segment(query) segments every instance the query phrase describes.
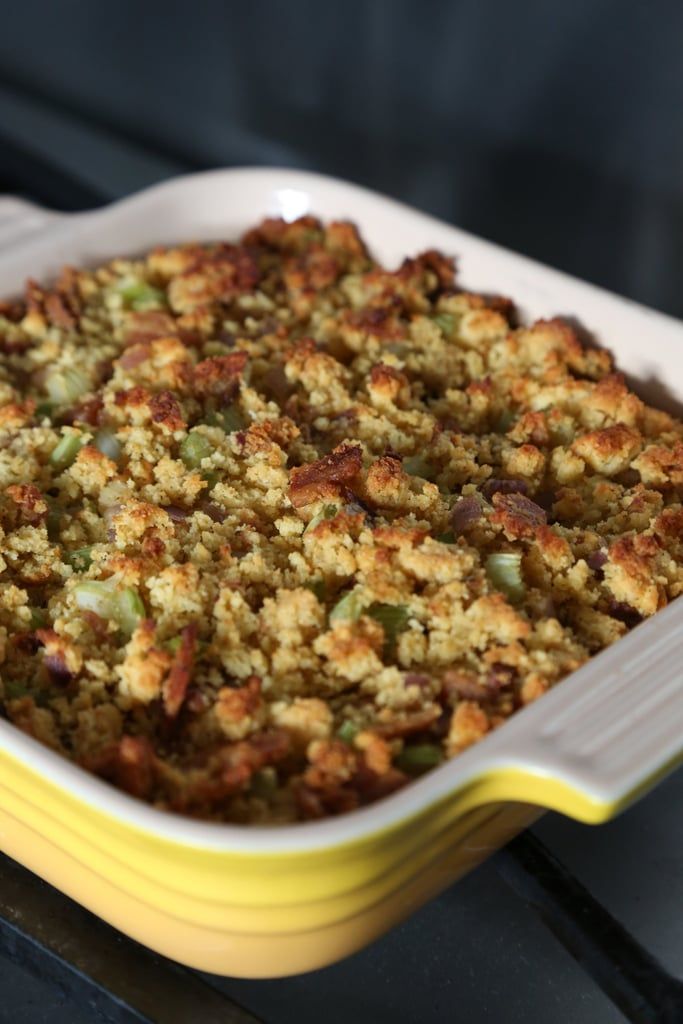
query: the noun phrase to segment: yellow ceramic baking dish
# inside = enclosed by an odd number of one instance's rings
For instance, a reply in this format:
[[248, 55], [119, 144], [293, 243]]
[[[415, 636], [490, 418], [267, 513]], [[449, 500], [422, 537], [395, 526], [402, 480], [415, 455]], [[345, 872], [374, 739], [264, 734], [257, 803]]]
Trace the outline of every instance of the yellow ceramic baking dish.
[[[304, 971], [330, 963], [368, 943], [495, 850], [549, 807], [593, 824], [607, 820], [648, 789], [683, 757], [683, 600], [645, 622], [472, 749], [397, 794], [338, 819], [284, 827], [244, 827], [195, 822], [144, 805], [78, 769], [0, 719], [0, 848], [132, 937], [181, 962], [213, 972], [249, 977], [271, 977]], [[511, 294], [529, 317], [575, 314], [615, 353], [618, 362], [659, 405], [683, 400], [683, 327], [676, 322], [514, 255], [391, 201], [345, 183], [297, 171], [250, 169], [213, 172], [173, 181], [100, 211], [64, 217], [12, 199], [0, 200], [0, 295], [16, 293], [26, 276], [49, 277], [65, 263], [85, 264], [175, 241], [235, 236], [264, 214], [293, 218], [306, 212], [355, 219], [376, 254], [386, 263], [431, 246], [457, 255], [464, 287]]]

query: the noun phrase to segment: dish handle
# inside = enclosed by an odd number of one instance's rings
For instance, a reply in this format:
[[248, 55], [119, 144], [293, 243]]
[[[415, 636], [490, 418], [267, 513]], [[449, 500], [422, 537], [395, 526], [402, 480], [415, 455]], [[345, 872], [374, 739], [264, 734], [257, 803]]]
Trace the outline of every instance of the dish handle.
[[67, 216], [47, 209], [15, 196], [0, 196], [0, 255], [28, 235], [41, 231], [48, 225]]
[[[683, 636], [679, 607], [674, 603], [649, 622], [647, 641], [637, 628], [574, 675], [587, 675], [582, 686], [576, 677], [556, 689], [539, 703], [556, 700], [553, 715], [534, 715], [535, 705], [526, 723], [520, 715], [517, 735], [499, 733], [500, 745], [480, 782], [485, 799], [517, 800], [556, 810], [584, 822], [597, 823], [609, 820], [645, 793], [683, 761]], [[597, 663], [601, 664], [601, 674], [596, 676]]]

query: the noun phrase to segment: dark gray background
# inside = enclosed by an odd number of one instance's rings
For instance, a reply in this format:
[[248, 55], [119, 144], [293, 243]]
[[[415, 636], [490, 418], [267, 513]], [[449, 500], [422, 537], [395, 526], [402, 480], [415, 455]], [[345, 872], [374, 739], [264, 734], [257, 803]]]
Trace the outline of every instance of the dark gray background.
[[[46, 152], [81, 180], [112, 197], [184, 168], [257, 163], [295, 165], [344, 176], [400, 197], [475, 232], [672, 313], [683, 314], [680, 280], [683, 267], [683, 5], [675, 0], [573, 0], [572, 4], [540, 0], [421, 0], [348, 0], [344, 3], [317, 0], [183, 3], [123, 0], [108, 4], [79, 0], [25, 0], [5, 6], [0, 43], [0, 128], [33, 151]], [[84, 146], [79, 130], [80, 118], [96, 119], [101, 131], [99, 156]], [[122, 160], [107, 131], [122, 133], [148, 153]], [[40, 117], [46, 108], [62, 111], [62, 131], [55, 137]]]

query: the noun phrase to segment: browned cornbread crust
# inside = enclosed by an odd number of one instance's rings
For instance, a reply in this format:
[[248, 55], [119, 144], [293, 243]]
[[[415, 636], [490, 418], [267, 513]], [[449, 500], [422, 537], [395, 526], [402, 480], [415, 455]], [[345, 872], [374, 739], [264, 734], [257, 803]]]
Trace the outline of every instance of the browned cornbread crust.
[[515, 328], [513, 303], [458, 291], [450, 258], [426, 252], [391, 272], [373, 263], [354, 226], [305, 217], [291, 224], [268, 219], [236, 244], [187, 245], [85, 271], [67, 268], [52, 289], [29, 282], [24, 300], [2, 304], [0, 311], [0, 707], [8, 719], [60, 753], [155, 805], [200, 817], [239, 822], [284, 822], [344, 812], [388, 794], [440, 760], [456, 755], [681, 592], [683, 585], [683, 425], [630, 392], [606, 351], [582, 345], [572, 328], [558, 319]]

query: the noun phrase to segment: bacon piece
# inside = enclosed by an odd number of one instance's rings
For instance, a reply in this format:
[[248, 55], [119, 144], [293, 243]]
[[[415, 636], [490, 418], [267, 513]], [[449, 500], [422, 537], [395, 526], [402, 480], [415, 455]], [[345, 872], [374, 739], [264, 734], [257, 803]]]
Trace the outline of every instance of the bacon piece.
[[164, 390], [153, 395], [149, 401], [149, 406], [153, 422], [162, 424], [170, 431], [182, 430], [186, 426], [179, 403], [176, 397], [171, 391]]
[[102, 396], [97, 395], [92, 398], [85, 400], [77, 405], [61, 414], [61, 422], [71, 425], [77, 422], [87, 423], [90, 426], [100, 426], [102, 421], [104, 404]]
[[163, 685], [163, 697], [164, 709], [168, 718], [175, 718], [179, 712], [185, 698], [192, 674], [197, 632], [197, 623], [191, 623], [182, 630], [180, 646], [175, 654], [173, 663], [168, 676]]
[[481, 486], [480, 491], [487, 500], [491, 502], [495, 494], [500, 493], [504, 494], [515, 493], [526, 495], [528, 492], [528, 484], [523, 479], [508, 479], [490, 478]]
[[434, 707], [415, 712], [394, 720], [380, 723], [373, 725], [373, 731], [383, 738], [390, 739], [407, 736], [428, 729], [442, 713], [438, 707]]
[[490, 519], [491, 524], [502, 526], [505, 535], [509, 540], [535, 536], [539, 527], [546, 525], [547, 518], [544, 510], [534, 502], [521, 493], [504, 494], [499, 492], [493, 496], [493, 503], [495, 510]]
[[285, 729], [270, 729], [255, 734], [246, 739], [222, 748], [221, 756], [224, 766], [220, 777], [227, 792], [235, 792], [248, 783], [254, 773], [267, 765], [276, 763], [284, 758], [290, 752], [291, 738]]
[[196, 365], [193, 372], [193, 390], [199, 396], [215, 396], [223, 398], [231, 397], [236, 393], [237, 381], [244, 370], [247, 362], [248, 356], [245, 351], [235, 351], [226, 355], [207, 358]]
[[48, 506], [40, 490], [34, 484], [15, 484], [7, 487], [5, 492], [17, 507], [21, 518], [26, 523], [34, 525], [43, 521], [48, 514]]
[[157, 759], [151, 743], [146, 737], [125, 734], [118, 742], [110, 743], [95, 753], [83, 759], [83, 766], [88, 770], [104, 778], [134, 796], [144, 798], [149, 796], [153, 787], [156, 773]]
[[328, 455], [314, 462], [292, 470], [290, 479], [289, 496], [290, 500], [295, 507], [301, 507], [315, 500], [329, 495], [331, 484], [335, 493], [337, 489], [334, 485], [347, 484], [356, 478], [360, 472], [362, 464], [362, 451], [359, 445], [343, 442]]
[[469, 495], [458, 501], [451, 511], [450, 520], [453, 531], [457, 535], [462, 534], [470, 526], [481, 519], [483, 510], [480, 501], [473, 495]]
[[56, 293], [49, 293], [45, 299], [45, 312], [48, 320], [56, 326], [64, 329], [69, 330], [75, 327], [77, 321], [68, 308], [62, 296]]
[[167, 313], [159, 310], [149, 310], [145, 311], [132, 312], [127, 315], [124, 330], [124, 342], [126, 346], [148, 343], [162, 337], [174, 336], [178, 334], [177, 326], [173, 317]]

